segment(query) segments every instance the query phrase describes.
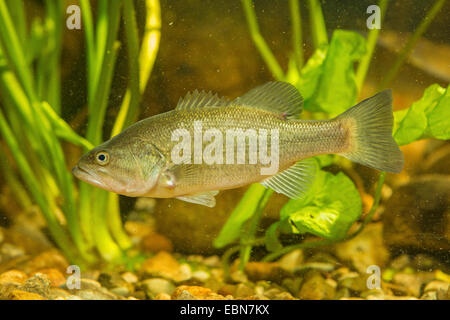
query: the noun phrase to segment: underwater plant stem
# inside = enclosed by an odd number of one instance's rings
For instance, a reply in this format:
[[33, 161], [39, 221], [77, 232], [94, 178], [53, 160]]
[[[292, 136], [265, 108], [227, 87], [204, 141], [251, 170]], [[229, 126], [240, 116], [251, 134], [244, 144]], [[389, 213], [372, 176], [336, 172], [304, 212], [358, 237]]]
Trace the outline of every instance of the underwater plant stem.
[[403, 47], [396, 59], [393, 65], [389, 70], [387, 74], [382, 81], [378, 87], [377, 92], [387, 87], [396, 76], [406, 59], [409, 55], [420, 37], [427, 29], [429, 25], [433, 20], [443, 6], [447, 0], [436, 0], [432, 8], [428, 11], [426, 15], [417, 28], [408, 40], [407, 44]]
[[326, 239], [314, 241], [304, 242], [298, 244], [287, 246], [275, 252], [269, 254], [264, 257], [262, 261], [267, 262], [272, 261], [285, 254], [297, 249], [303, 249], [331, 245], [335, 244], [339, 242], [343, 242], [352, 239], [358, 235], [372, 219], [372, 218], [378, 207], [381, 197], [381, 193], [382, 187], [384, 183], [386, 172], [381, 172], [377, 184], [374, 197], [374, 201], [371, 208], [369, 212], [360, 226], [356, 231], [352, 233], [341, 239], [335, 240], [330, 240]]
[[242, 0], [243, 8], [250, 32], [252, 38], [263, 59], [274, 77], [278, 80], [284, 80], [284, 73], [266, 42], [262, 36], [259, 29], [255, 12], [253, 6], [253, 0]]
[[[154, 65], [159, 48], [161, 23], [160, 9], [159, 0], [146, 0], [146, 10], [147, 12], [146, 21], [143, 38], [139, 55], [140, 58], [134, 57], [135, 61], [138, 62], [138, 67], [139, 73], [133, 73], [131, 68], [136, 67], [130, 65], [130, 76], [139, 76], [138, 93], [136, 89], [135, 83], [131, 84], [127, 90], [112, 130], [111, 137], [115, 136], [134, 121], [137, 117], [138, 108], [140, 99], [137, 99], [137, 103], [132, 103], [133, 96], [139, 96], [143, 94], [147, 85], [148, 80]], [[136, 32], [136, 38], [137, 36], [137, 28], [134, 32], [132, 28], [127, 34], [127, 37], [133, 38], [135, 37], [132, 33]], [[133, 51], [129, 56], [137, 54]]]
[[[359, 63], [356, 73], [356, 82], [359, 92], [360, 92], [363, 84], [370, 65], [371, 60], [376, 46], [378, 37], [381, 29], [374, 28], [369, 31], [367, 39], [367, 50], [365, 54]], [[382, 25], [384, 20], [387, 7], [389, 0], [380, 0], [378, 4], [380, 11], [380, 24]]]
[[123, 225], [120, 213], [119, 200], [119, 195], [112, 193], [108, 193], [108, 213], [107, 217], [109, 228], [113, 237], [118, 244], [121, 249], [125, 250], [129, 249], [132, 245], [131, 240], [123, 229]]
[[322, 45], [328, 43], [328, 37], [325, 22], [323, 15], [321, 6], [319, 0], [308, 0], [309, 7], [308, 5], [309, 10], [311, 26], [314, 48], [318, 48]]
[[[119, 45], [116, 39], [120, 18], [120, 1], [112, 1], [103, 7], [100, 5], [102, 11], [107, 11], [99, 16], [108, 15], [98, 22], [97, 28], [103, 28], [106, 23], [107, 27], [106, 33], [102, 30], [97, 32], [96, 43], [95, 45], [98, 51], [96, 52], [97, 58], [94, 66], [88, 66], [94, 68], [94, 79], [92, 85], [89, 89], [94, 94], [90, 95], [94, 99], [88, 102], [90, 115], [88, 120], [87, 139], [95, 145], [102, 143], [102, 131], [110, 89], [115, 63], [116, 55]], [[97, 57], [102, 55], [102, 59]], [[101, 0], [100, 4], [105, 3]], [[98, 63], [102, 65], [99, 67]]]
[[[111, 137], [115, 136], [123, 130], [123, 128], [135, 121], [138, 115], [138, 109], [141, 95], [145, 89], [159, 49], [160, 33], [161, 22], [159, 0], [146, 0], [146, 10], [147, 14], [144, 34], [140, 53], [138, 54], [139, 47], [138, 42], [138, 35], [135, 17], [135, 9], [132, 2], [124, 2], [124, 15], [128, 44], [130, 84], [127, 90], [112, 130]], [[109, 209], [110, 213], [108, 217], [111, 232], [122, 249], [127, 249], [131, 246], [131, 242], [127, 235], [123, 230], [119, 206], [119, 197], [111, 193], [109, 197]]]
[[0, 167], [5, 179], [7, 185], [8, 185], [21, 208], [24, 209], [31, 208], [32, 202], [22, 183], [18, 178], [14, 172], [13, 168], [8, 162], [6, 154], [2, 150], [0, 153]]
[[262, 260], [264, 262], [269, 262], [274, 260], [279, 257], [292, 251], [298, 249], [303, 249], [312, 248], [329, 245], [337, 242], [335, 241], [324, 239], [325, 240], [310, 241], [284, 247], [280, 250], [269, 254], [265, 256]]
[[304, 63], [303, 48], [303, 44], [301, 22], [301, 13], [299, 4], [299, 0], [289, 0], [290, 13], [291, 17], [292, 33], [292, 42], [297, 69], [299, 74]]
[[10, 62], [18, 76], [28, 97], [32, 103], [37, 101], [34, 91], [31, 71], [24, 56], [24, 51], [17, 35], [16, 30], [12, 22], [8, 9], [4, 0], [0, 0], [0, 41], [2, 42], [5, 56]]
[[95, 202], [92, 205], [92, 228], [94, 243], [103, 259], [109, 262], [117, 262], [122, 256], [122, 252], [120, 248], [113, 239], [109, 229], [107, 216], [109, 214], [107, 206], [108, 192], [98, 189], [92, 189], [91, 193]]
[[51, 233], [59, 247], [64, 251], [68, 258], [72, 261], [80, 261], [69, 238], [67, 233], [57, 220], [55, 214], [53, 213], [47, 200], [42, 193], [41, 189], [32, 169], [29, 165], [17, 142], [13, 134], [2, 111], [0, 109], [0, 132], [9, 148], [14, 159], [20, 169], [19, 171], [25, 183], [36, 202], [40, 208], [46, 220]]
[[265, 189], [261, 198], [259, 199], [257, 208], [248, 222], [248, 226], [243, 232], [241, 238], [241, 244], [244, 244], [240, 251], [240, 258], [239, 269], [243, 270], [250, 258], [251, 253], [253, 245], [250, 242], [254, 240], [261, 217], [265, 207], [269, 199], [273, 192], [273, 189]]
[[94, 72], [95, 49], [94, 28], [92, 16], [92, 12], [89, 0], [80, 0], [80, 4], [82, 15], [84, 27], [86, 41], [87, 61], [87, 69], [88, 77], [87, 75], [88, 87], [88, 101], [92, 101], [94, 92], [89, 88], [93, 88]]
[[61, 110], [61, 96], [60, 98], [61, 90], [60, 67], [60, 59], [62, 47], [63, 13], [61, 1], [47, 0], [45, 2], [48, 20], [51, 21], [51, 25], [49, 38], [53, 44], [52, 49], [48, 54], [48, 59], [47, 63], [49, 72], [47, 76], [47, 90], [44, 99], [50, 104], [57, 114], [60, 114]]
[[386, 174], [386, 172], [381, 172], [378, 180], [375, 192], [373, 203], [371, 207], [371, 208], [363, 221], [357, 230], [351, 234], [347, 235], [344, 239], [343, 241], [346, 241], [352, 239], [358, 235], [372, 219], [375, 212], [378, 207], [381, 197], [382, 186], [383, 186]]

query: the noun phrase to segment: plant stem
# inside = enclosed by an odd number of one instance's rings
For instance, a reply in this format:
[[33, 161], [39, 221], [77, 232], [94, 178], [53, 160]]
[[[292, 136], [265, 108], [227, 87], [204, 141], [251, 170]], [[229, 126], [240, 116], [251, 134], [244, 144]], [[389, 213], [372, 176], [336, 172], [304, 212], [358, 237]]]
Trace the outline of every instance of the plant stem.
[[[359, 91], [361, 91], [362, 86], [364, 82], [366, 75], [370, 65], [380, 31], [380, 29], [375, 28], [370, 30], [367, 39], [367, 51], [364, 56], [359, 63], [356, 74], [356, 83]], [[380, 23], [382, 26], [385, 16], [385, 14], [389, 0], [380, 0], [378, 4], [380, 8]]]
[[377, 185], [375, 192], [374, 199], [372, 206], [364, 220], [358, 229], [354, 233], [347, 235], [343, 241], [346, 241], [352, 239], [358, 235], [372, 219], [375, 212], [378, 207], [381, 197], [382, 186], [383, 186], [386, 174], [386, 172], [381, 172], [378, 180]]
[[440, 10], [443, 6], [447, 0], [437, 0], [421, 22], [420, 24], [413, 34], [409, 39], [407, 43], [400, 52], [392, 67], [389, 70], [387, 74], [379, 86], [377, 92], [387, 87], [396, 76], [406, 59], [409, 55], [412, 50], [420, 37], [427, 29], [429, 25]]
[[252, 0], [242, 0], [242, 4], [250, 32], [252, 38], [263, 59], [274, 77], [278, 80], [284, 80], [284, 73], [273, 54], [260, 32], [255, 13]]
[[310, 20], [313, 40], [313, 44], [316, 49], [323, 45], [328, 43], [328, 37], [324, 18], [319, 0], [309, 0], [309, 6]]
[[[159, 0], [146, 0], [146, 8], [147, 14], [144, 34], [142, 42], [141, 49], [139, 56], [139, 69], [140, 73], [139, 84], [139, 91], [142, 95], [146, 87], [148, 80], [154, 65], [159, 47], [161, 22]], [[130, 106], [131, 102], [132, 90], [130, 86], [127, 90], [118, 115], [114, 124], [111, 136], [114, 136], [121, 132], [123, 128], [128, 126], [133, 118], [135, 118], [137, 112]], [[127, 116], [131, 114], [134, 116]]]
[[0, 40], [2, 41], [5, 55], [13, 66], [19, 78], [28, 97], [32, 103], [37, 101], [34, 90], [31, 72], [25, 58], [23, 49], [17, 35], [16, 30], [13, 24], [4, 0], [0, 0]]
[[292, 33], [292, 43], [294, 51], [294, 55], [298, 72], [300, 74], [302, 67], [304, 63], [303, 50], [303, 44], [301, 24], [301, 15], [300, 8], [298, 0], [289, 0], [289, 4], [291, 17]]
[[244, 244], [240, 251], [240, 262], [239, 269], [242, 271], [249, 260], [251, 253], [252, 249], [252, 245], [251, 243], [254, 239], [262, 214], [267, 203], [269, 199], [273, 192], [274, 191], [268, 188], [264, 190], [262, 197], [258, 200], [258, 205], [252, 217], [248, 222], [249, 223], [248, 227], [243, 230], [241, 238], [241, 244]]

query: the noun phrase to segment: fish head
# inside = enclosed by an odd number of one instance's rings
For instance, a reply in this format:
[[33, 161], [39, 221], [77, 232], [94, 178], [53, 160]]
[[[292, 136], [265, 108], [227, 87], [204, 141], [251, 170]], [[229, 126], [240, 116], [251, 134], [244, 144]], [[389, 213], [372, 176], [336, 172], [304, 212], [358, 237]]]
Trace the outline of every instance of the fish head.
[[134, 197], [144, 195], [154, 188], [156, 184], [165, 161], [164, 157], [154, 145], [141, 139], [128, 137], [120, 135], [96, 147], [82, 156], [77, 164], [72, 171], [77, 178], [83, 181], [100, 188], [123, 195]]

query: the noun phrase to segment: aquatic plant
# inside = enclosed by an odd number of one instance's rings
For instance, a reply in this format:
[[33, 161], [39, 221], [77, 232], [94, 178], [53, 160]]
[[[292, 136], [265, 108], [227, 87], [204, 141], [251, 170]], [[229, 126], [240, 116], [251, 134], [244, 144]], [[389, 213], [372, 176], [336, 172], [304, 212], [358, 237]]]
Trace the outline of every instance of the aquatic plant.
[[[316, 177], [312, 186], [302, 198], [297, 200], [290, 199], [281, 209], [280, 219], [269, 227], [262, 238], [257, 238], [257, 232], [262, 213], [273, 191], [258, 184], [251, 185], [233, 211], [214, 242], [215, 246], [219, 248], [230, 246], [223, 256], [225, 268], [231, 256], [239, 252], [241, 271], [249, 260], [253, 246], [265, 246], [269, 254], [262, 260], [270, 261], [292, 250], [299, 248], [311, 248], [348, 240], [358, 235], [371, 220], [378, 206], [385, 177], [385, 172], [381, 172], [376, 187], [372, 208], [362, 217], [362, 201], [359, 193], [353, 182], [343, 171], [335, 175], [322, 169], [334, 163], [350, 169], [352, 165], [348, 160], [331, 155], [316, 157]], [[355, 104], [369, 67], [380, 30], [371, 28], [366, 39], [355, 32], [335, 29], [329, 42], [320, 2], [316, 0], [308, 0], [308, 5], [313, 43], [315, 51], [305, 64], [302, 49], [302, 36], [299, 0], [289, 0], [291, 21], [293, 53], [289, 60], [288, 70], [284, 72], [275, 58], [260, 32], [252, 0], [242, 0], [242, 4], [252, 39], [261, 56], [275, 79], [289, 82], [298, 88], [304, 98], [304, 110], [303, 117], [314, 119], [332, 118]], [[421, 99], [416, 102], [409, 108], [394, 112], [395, 127], [393, 133], [394, 138], [400, 146], [425, 138], [450, 139], [450, 90], [435, 84], [428, 88]], [[379, 85], [378, 89], [386, 88], [395, 77], [417, 40], [425, 31], [446, 0], [437, 0], [427, 14]], [[282, 234], [301, 235], [307, 233], [316, 236], [319, 240], [302, 242], [284, 247], [278, 236]], [[382, 21], [387, 10], [388, 0], [379, 0]], [[349, 233], [350, 228], [362, 218], [355, 232]], [[356, 72], [354, 66], [357, 62]]]
[[137, 119], [140, 96], [145, 88], [158, 51], [160, 35], [160, 9], [158, 0], [145, 0], [146, 21], [141, 42], [139, 40], [134, 1], [115, 1], [99, 0], [95, 19], [89, 0], [80, 0], [82, 21], [86, 42], [87, 65], [88, 119], [86, 137], [81, 137], [62, 119], [60, 63], [65, 14], [62, 1], [45, 1], [45, 15], [42, 21], [35, 17], [28, 32], [23, 0], [10, 1], [0, 0], [0, 90], [2, 98], [2, 107], [0, 111], [0, 132], [5, 143], [0, 150], [1, 170], [24, 209], [32, 203], [37, 204], [45, 218], [52, 238], [72, 262], [82, 265], [96, 262], [102, 259], [111, 262], [123, 262], [124, 253], [132, 244], [122, 227], [117, 196], [82, 183], [77, 187], [67, 166], [62, 144], [68, 142], [89, 149], [103, 141], [102, 133], [117, 53], [120, 45], [117, 35], [121, 20], [124, 26], [129, 67], [128, 74], [128, 87], [110, 135], [116, 134]]

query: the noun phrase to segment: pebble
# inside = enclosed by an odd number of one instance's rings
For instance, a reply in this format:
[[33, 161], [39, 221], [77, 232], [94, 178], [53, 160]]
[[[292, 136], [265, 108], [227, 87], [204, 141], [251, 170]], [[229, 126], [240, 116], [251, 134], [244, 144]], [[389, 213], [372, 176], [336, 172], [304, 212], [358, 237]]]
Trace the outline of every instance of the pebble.
[[219, 294], [213, 292], [211, 289], [198, 286], [187, 286], [183, 285], [176, 288], [171, 297], [172, 299], [177, 300], [223, 300], [227, 299], [227, 298]]
[[247, 285], [242, 283], [239, 283], [235, 288], [234, 294], [235, 295], [231, 294], [237, 298], [242, 298], [254, 295], [255, 293], [254, 289]]
[[144, 261], [139, 271], [146, 277], [153, 276], [157, 276], [173, 280], [176, 282], [181, 282], [190, 279], [192, 274], [189, 265], [185, 264], [180, 264], [169, 252], [161, 251], [154, 256]]
[[130, 272], [124, 272], [121, 276], [125, 281], [131, 284], [134, 284], [138, 282], [139, 280], [139, 279], [134, 273]]
[[46, 297], [48, 296], [51, 283], [47, 275], [39, 273], [37, 273], [25, 281], [23, 285], [21, 287], [22, 289], [28, 292], [35, 293], [40, 295]]
[[172, 252], [173, 250], [173, 245], [171, 241], [166, 237], [158, 233], [154, 232], [153, 232], [143, 238], [140, 244], [143, 251], [145, 252], [149, 252], [156, 253], [161, 251]]
[[19, 247], [9, 243], [5, 243], [1, 246], [0, 251], [0, 253], [6, 261], [7, 260], [12, 259], [26, 255], [23, 249]]
[[124, 297], [128, 297], [131, 293], [130, 288], [126, 287], [116, 287], [111, 289], [110, 288], [110, 292], [116, 295]]
[[305, 279], [298, 294], [298, 298], [306, 300], [315, 300], [332, 299], [335, 295], [335, 288], [334, 288], [328, 284], [320, 273], [314, 270], [306, 272]]
[[38, 271], [38, 270], [52, 268], [59, 270], [62, 274], [66, 274], [69, 264], [66, 258], [56, 249], [48, 250], [36, 256], [27, 262], [23, 267], [23, 271], [29, 274], [31, 274]]
[[49, 299], [54, 300], [81, 300], [81, 297], [71, 294], [66, 290], [59, 288], [51, 288], [48, 295]]
[[368, 289], [367, 284], [367, 279], [369, 275], [362, 275], [353, 272], [348, 274], [341, 277], [338, 281], [340, 287], [346, 288], [356, 292], [362, 292], [367, 290]]
[[10, 293], [9, 298], [11, 300], [46, 300], [44, 297], [36, 293], [26, 291], [22, 290], [14, 290]]
[[19, 285], [23, 284], [28, 277], [25, 273], [19, 270], [10, 270], [0, 274], [0, 285], [13, 284]]
[[280, 258], [278, 262], [280, 266], [280, 267], [289, 272], [294, 272], [295, 268], [302, 264], [304, 260], [303, 251], [299, 249], [290, 252], [284, 255]]
[[74, 290], [77, 296], [78, 296], [83, 299], [88, 300], [115, 300], [119, 297], [111, 293], [106, 290], [84, 289], [80, 289], [82, 290]]
[[[100, 288], [101, 288], [101, 284], [98, 281], [90, 279], [82, 278], [80, 280], [80, 289], [78, 290], [96, 290]], [[75, 289], [73, 290], [77, 290], [79, 289]]]
[[450, 290], [450, 284], [443, 281], [435, 280], [433, 280], [431, 281], [425, 285], [424, 290], [423, 290], [425, 293], [429, 291], [438, 291], [443, 290], [441, 291], [448, 292], [446, 291]]
[[170, 295], [174, 292], [175, 288], [175, 286], [171, 281], [161, 278], [151, 278], [153, 279], [148, 279], [141, 282], [139, 286], [143, 289], [150, 298], [153, 299], [159, 294], [164, 293]]
[[98, 282], [104, 287], [108, 289], [113, 293], [119, 296], [125, 297], [130, 295], [133, 290], [133, 285], [124, 280], [122, 276], [117, 273], [101, 273], [98, 278]]
[[410, 256], [406, 254], [403, 254], [393, 259], [390, 263], [390, 267], [396, 270], [401, 270], [408, 266], [411, 262], [411, 260]]
[[245, 268], [245, 271], [248, 277], [253, 281], [263, 280], [276, 281], [280, 281], [288, 274], [285, 270], [280, 267], [279, 263], [275, 262], [248, 262]]
[[171, 300], [171, 295], [170, 295], [166, 293], [162, 293], [158, 294], [155, 298], [155, 300]]
[[368, 267], [372, 265], [376, 265], [382, 268], [384, 267], [389, 258], [389, 252], [385, 246], [383, 240], [383, 227], [382, 223], [374, 223], [367, 225], [361, 233], [353, 239], [335, 245], [336, 255], [341, 261], [349, 261], [357, 271], [361, 273], [366, 273]]
[[422, 285], [427, 281], [433, 279], [434, 277], [433, 273], [428, 273], [420, 272], [414, 274], [404, 273], [398, 273], [394, 274], [393, 278], [392, 283], [402, 286], [407, 294], [417, 297], [419, 297]]
[[40, 270], [36, 273], [35, 274], [39, 273], [47, 276], [50, 282], [50, 286], [53, 287], [59, 287], [65, 284], [66, 283], [66, 279], [64, 275], [57, 269], [53, 268], [48, 268], [50, 269], [42, 269]]
[[192, 273], [192, 278], [201, 282], [205, 282], [210, 278], [210, 274], [208, 272], [201, 270], [199, 270]]

